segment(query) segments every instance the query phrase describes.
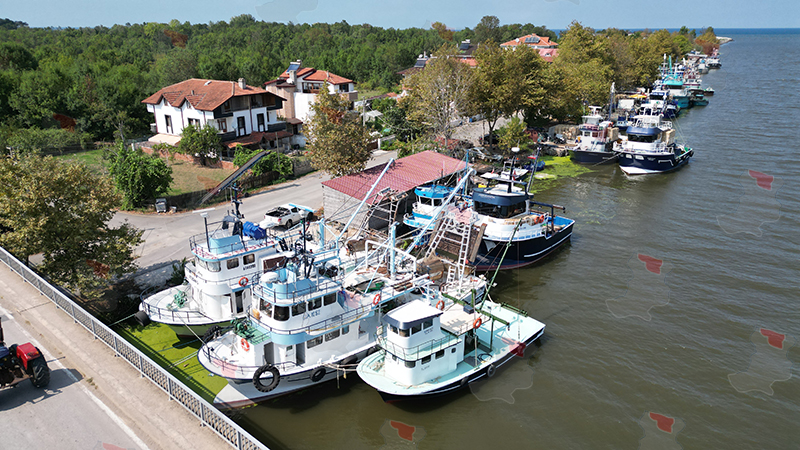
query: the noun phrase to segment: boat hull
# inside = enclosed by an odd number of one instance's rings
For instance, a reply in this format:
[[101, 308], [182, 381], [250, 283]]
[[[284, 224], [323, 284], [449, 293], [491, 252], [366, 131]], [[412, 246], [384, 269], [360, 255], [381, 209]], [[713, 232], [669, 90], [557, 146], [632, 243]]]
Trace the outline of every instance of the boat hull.
[[563, 220], [563, 227], [548, 237], [543, 236], [525, 240], [513, 241], [511, 245], [503, 258], [507, 242], [501, 241], [493, 241], [485, 238], [481, 244], [474, 264], [477, 271], [484, 272], [497, 269], [508, 270], [530, 265], [544, 258], [569, 241], [572, 232], [574, 221], [560, 217], [556, 217], [556, 226]]
[[620, 152], [619, 159], [620, 168], [628, 175], [639, 175], [671, 172], [678, 169], [688, 163], [693, 154], [693, 150], [686, 150], [679, 154], [671, 153], [667, 154], [661, 153], [652, 153]]
[[594, 165], [609, 164], [617, 161], [617, 154], [613, 152], [598, 151], [576, 150], [570, 150], [571, 159], [580, 164], [590, 164]]
[[[488, 364], [476, 371], [469, 374], [463, 378], [455, 379], [450, 383], [432, 390], [422, 393], [416, 393], [413, 395], [400, 395], [379, 390], [378, 391], [384, 401], [388, 403], [394, 403], [402, 401], [417, 400], [433, 398], [450, 394], [458, 391], [479, 380], [491, 378], [494, 374], [494, 370], [498, 369], [507, 363], [511, 362], [517, 354], [510, 352], [491, 365]], [[540, 331], [525, 342], [525, 347], [532, 344], [542, 336], [544, 329]], [[490, 366], [495, 366], [491, 376], [488, 374]]]

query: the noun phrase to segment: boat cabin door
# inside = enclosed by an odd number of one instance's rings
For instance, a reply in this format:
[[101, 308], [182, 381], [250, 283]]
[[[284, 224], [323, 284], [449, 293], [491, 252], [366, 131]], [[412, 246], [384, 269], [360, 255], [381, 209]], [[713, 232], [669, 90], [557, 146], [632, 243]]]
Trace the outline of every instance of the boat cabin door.
[[233, 293], [234, 295], [233, 301], [231, 303], [232, 314], [238, 314], [244, 312], [243, 300], [244, 290], [240, 290]]

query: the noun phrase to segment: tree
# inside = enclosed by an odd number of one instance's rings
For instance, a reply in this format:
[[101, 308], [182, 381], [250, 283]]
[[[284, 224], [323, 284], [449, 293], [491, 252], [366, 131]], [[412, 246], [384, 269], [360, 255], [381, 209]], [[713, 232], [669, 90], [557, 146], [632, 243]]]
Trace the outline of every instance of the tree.
[[305, 127], [305, 131], [307, 139], [307, 149], [314, 167], [335, 176], [345, 175], [363, 170], [371, 155], [368, 145], [370, 140], [369, 132], [363, 125], [361, 119], [358, 114], [350, 110], [350, 101], [342, 95], [329, 93], [329, 84], [323, 83], [315, 102], [311, 106], [311, 117]]
[[475, 38], [477, 43], [482, 43], [491, 40], [497, 42], [501, 39], [501, 36], [499, 26], [499, 19], [495, 16], [483, 16], [480, 22], [475, 26]]
[[3, 157], [0, 161], [0, 227], [7, 231], [0, 235], [0, 244], [25, 260], [31, 255], [42, 253], [44, 262], [37, 268], [53, 281], [77, 291], [80, 295], [89, 298], [99, 295], [99, 290], [107, 285], [109, 279], [134, 271], [133, 248], [141, 243], [141, 232], [126, 223], [117, 228], [111, 228], [107, 224], [120, 200], [108, 178], [96, 175], [82, 164], [71, 162], [62, 162], [51, 157], [29, 157], [18, 159]]
[[527, 46], [520, 46], [515, 50], [506, 50], [490, 40], [481, 46], [475, 54], [478, 65], [474, 72], [473, 82], [469, 88], [470, 112], [483, 115], [492, 134], [499, 117], [511, 117], [523, 109], [538, 110], [542, 105], [544, 94], [541, 78], [544, 62], [536, 51]]
[[154, 199], [167, 192], [173, 180], [172, 173], [172, 168], [168, 166], [164, 160], [157, 156], [145, 154], [139, 149], [133, 150], [120, 142], [114, 147], [108, 148], [106, 156], [110, 161], [109, 171], [115, 183], [117, 190], [122, 196], [122, 208], [127, 210], [140, 206], [147, 200]]
[[430, 59], [424, 69], [408, 78], [406, 85], [410, 93], [409, 101], [411, 119], [416, 120], [429, 126], [435, 134], [444, 138], [445, 146], [452, 135], [452, 122], [463, 116], [468, 110], [468, 91], [472, 78], [471, 68], [455, 57], [455, 48], [443, 45]]
[[209, 124], [207, 124], [202, 127], [198, 128], [193, 125], [189, 125], [183, 128], [181, 139], [177, 147], [181, 153], [198, 156], [204, 159], [206, 158], [215, 159], [219, 157], [219, 153], [222, 147], [220, 138], [217, 129]]
[[[273, 172], [277, 172], [282, 179], [290, 178], [293, 174], [293, 166], [291, 158], [282, 153], [274, 151], [270, 151], [263, 157], [251, 168], [253, 175], [258, 176], [265, 173]], [[241, 167], [262, 150], [250, 150], [239, 145], [237, 145], [233, 162], [237, 167]]]
[[454, 33], [453, 31], [447, 29], [446, 25], [440, 22], [435, 22], [431, 24], [431, 28], [437, 31], [440, 38], [445, 41], [452, 41]]
[[523, 150], [527, 149], [533, 142], [530, 136], [526, 131], [526, 127], [523, 121], [517, 117], [513, 117], [507, 124], [498, 130], [499, 142], [502, 148], [508, 150], [514, 147], [518, 147]]

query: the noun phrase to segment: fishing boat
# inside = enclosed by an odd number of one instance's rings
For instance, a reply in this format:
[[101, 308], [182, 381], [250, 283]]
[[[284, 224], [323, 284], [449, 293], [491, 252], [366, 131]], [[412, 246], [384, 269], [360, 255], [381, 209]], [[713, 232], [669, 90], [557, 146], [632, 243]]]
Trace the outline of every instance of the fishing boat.
[[[524, 350], [543, 334], [546, 325], [526, 315], [525, 311], [503, 304], [498, 304], [488, 299], [488, 295], [473, 294], [468, 301], [445, 295], [434, 305], [422, 300], [413, 300], [388, 312], [383, 318], [378, 343], [381, 350], [358, 363], [357, 372], [366, 383], [376, 389], [385, 402], [435, 397], [457, 391], [476, 381], [493, 377], [498, 368], [508, 363], [516, 356], [523, 356]], [[461, 255], [469, 248], [462, 247]]]
[[619, 161], [620, 167], [626, 174], [631, 175], [662, 173], [673, 171], [685, 165], [693, 155], [693, 150], [685, 145], [679, 145], [674, 142], [674, 132], [671, 122], [662, 120], [658, 115], [638, 115], [634, 125], [629, 127], [627, 131], [627, 136], [622, 142], [615, 145], [615, 151], [619, 153]]
[[709, 104], [709, 100], [705, 96], [705, 89], [695, 88], [690, 90], [690, 99], [691, 103], [695, 106], [706, 106]]
[[267, 231], [255, 223], [243, 221], [238, 209], [239, 201], [234, 197], [234, 209], [220, 222], [209, 224], [204, 216], [205, 232], [190, 238], [189, 243], [193, 258], [184, 265], [185, 282], [181, 285], [157, 292], [145, 291], [141, 297], [140, 310], [134, 315], [139, 324], [146, 325], [152, 321], [166, 324], [180, 337], [201, 337], [213, 326], [227, 326], [234, 320], [245, 317], [253, 301], [252, 290], [254, 283], [263, 268], [274, 264], [290, 251], [290, 245], [300, 238], [300, 234], [288, 232], [281, 236]]
[[590, 106], [590, 114], [582, 116], [583, 122], [578, 128], [578, 133], [575, 146], [570, 149], [571, 159], [581, 164], [608, 164], [616, 161], [617, 155], [613, 150], [613, 142], [616, 140], [618, 132], [611, 121], [604, 120], [603, 116], [599, 114], [600, 107], [595, 106]]
[[417, 201], [412, 205], [412, 212], [404, 217], [403, 222], [413, 229], [421, 230], [427, 226], [426, 232], [432, 230], [436, 222], [429, 221], [433, 214], [443, 203], [448, 197], [452, 191], [452, 187], [440, 185], [431, 185], [429, 186], [422, 186], [415, 188], [415, 193], [417, 197]]

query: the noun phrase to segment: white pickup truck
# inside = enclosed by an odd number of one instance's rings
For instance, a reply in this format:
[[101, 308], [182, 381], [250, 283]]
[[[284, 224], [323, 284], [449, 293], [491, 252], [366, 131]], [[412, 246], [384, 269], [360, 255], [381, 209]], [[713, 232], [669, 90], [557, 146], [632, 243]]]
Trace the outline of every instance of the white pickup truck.
[[275, 208], [266, 212], [264, 220], [259, 224], [263, 228], [267, 228], [277, 226], [284, 226], [287, 230], [302, 220], [307, 218], [314, 211], [310, 208], [289, 203]]

